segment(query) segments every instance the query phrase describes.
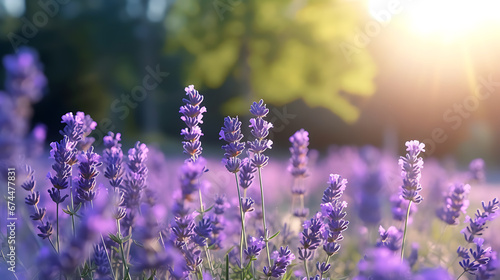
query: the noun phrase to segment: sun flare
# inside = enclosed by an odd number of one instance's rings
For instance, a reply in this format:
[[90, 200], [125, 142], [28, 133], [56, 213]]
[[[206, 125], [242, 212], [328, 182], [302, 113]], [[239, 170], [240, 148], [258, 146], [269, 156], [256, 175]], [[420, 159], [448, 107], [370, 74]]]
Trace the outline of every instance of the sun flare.
[[397, 7], [398, 15], [392, 14], [392, 17], [399, 16], [407, 22], [409, 29], [420, 34], [429, 35], [435, 35], [449, 37], [459, 37], [465, 34], [494, 26], [500, 23], [500, 1], [496, 0], [390, 0], [369, 0], [368, 5], [369, 12], [374, 19], [380, 21], [380, 17], [377, 17], [383, 10], [391, 12], [389, 7]]

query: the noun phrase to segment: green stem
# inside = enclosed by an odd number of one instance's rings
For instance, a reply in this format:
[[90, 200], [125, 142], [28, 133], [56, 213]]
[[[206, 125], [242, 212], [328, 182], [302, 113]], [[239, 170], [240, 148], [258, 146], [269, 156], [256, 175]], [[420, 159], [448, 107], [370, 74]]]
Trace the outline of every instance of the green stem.
[[309, 279], [310, 275], [309, 277], [309, 272], [307, 264], [307, 259], [304, 259], [304, 266], [306, 274], [307, 279]]
[[56, 235], [57, 233], [56, 237], [57, 251], [60, 252], [60, 248], [59, 235], [59, 206], [58, 208], [59, 203], [56, 203]]
[[266, 247], [267, 258], [269, 267], [271, 267], [271, 260], [270, 255], [268, 235], [266, 223], [265, 212], [264, 194], [263, 187], [261, 171], [261, 167], [258, 167], [259, 182], [260, 186], [261, 198], [262, 217], [263, 222], [264, 236], [265, 234], [264, 239]]
[[204, 216], [205, 211], [203, 205], [202, 196], [201, 189], [198, 189], [199, 196], [200, 208], [200, 212], [202, 219]]
[[211, 277], [215, 276], [213, 274], [213, 265], [212, 265], [210, 252], [208, 246], [209, 245], [205, 245], [204, 249], [205, 251], [209, 266], [211, 275], [213, 276]]
[[410, 213], [410, 209], [411, 207], [412, 201], [409, 201], [406, 217], [405, 221], [404, 230], [403, 238], [402, 242], [401, 253], [401, 261], [403, 261], [404, 257], [404, 251], [406, 238], [408, 222], [409, 217]]
[[[73, 190], [72, 192], [73, 187], [72, 172], [72, 166], [70, 169], [69, 182], [70, 180], [70, 193], [71, 205], [71, 209], [72, 213], [73, 213], [74, 209]], [[74, 218], [74, 214], [72, 214], [71, 215], [72, 225], [73, 235], [75, 238], [76, 234], [75, 223]]]
[[441, 264], [442, 258], [442, 252], [443, 246], [440, 244], [444, 235], [444, 233], [448, 225], [449, 224], [445, 224], [441, 231], [441, 233], [436, 245], [437, 246], [439, 246], [438, 255], [439, 264]]
[[238, 199], [240, 211], [240, 216], [242, 224], [241, 238], [240, 243], [240, 268], [243, 268], [243, 246], [247, 247], [246, 235], [245, 226], [245, 222], [243, 210], [242, 206], [241, 195], [238, 179], [237, 173], [233, 173], [235, 174], [236, 185], [237, 189]]
[[[127, 261], [126, 260], [124, 252], [123, 242], [121, 240], [122, 237], [121, 232], [120, 223], [117, 219], [117, 225], [118, 233], [120, 240], [120, 248], [123, 264], [123, 276], [125, 280], [125, 270], [128, 273]], [[128, 279], [130, 279], [130, 275], [128, 274]]]
[[466, 271], [464, 270], [458, 277], [456, 280], [458, 280], [464, 275]]
[[101, 233], [101, 238], [103, 245], [103, 249], [105, 250], [108, 261], [109, 262], [110, 270], [112, 274], [113, 279], [116, 279], [113, 269], [111, 259], [106, 248], [105, 242]]
[[132, 227], [129, 227], [128, 236], [130, 236], [130, 237], [126, 244], [126, 254], [127, 260], [129, 259], [130, 255], [131, 248], [132, 244]]

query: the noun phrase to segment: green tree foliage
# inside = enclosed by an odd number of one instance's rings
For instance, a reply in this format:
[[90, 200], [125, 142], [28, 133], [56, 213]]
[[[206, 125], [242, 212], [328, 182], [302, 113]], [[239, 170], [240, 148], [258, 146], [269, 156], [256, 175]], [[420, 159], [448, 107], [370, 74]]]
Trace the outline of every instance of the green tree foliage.
[[375, 88], [373, 80], [375, 73], [374, 62], [365, 48], [356, 48], [355, 52], [347, 58], [341, 48], [342, 43], [352, 43], [357, 26], [363, 23], [364, 8], [359, 1], [331, 0], [286, 0], [264, 1], [220, 0], [201, 1], [197, 0], [181, 0], [173, 5], [166, 17], [167, 37], [166, 49], [170, 52], [180, 52], [184, 58], [186, 83], [193, 83], [200, 87], [218, 88], [230, 79], [236, 82], [241, 90], [235, 97], [228, 100], [225, 105], [226, 113], [232, 114], [245, 112], [248, 99], [264, 98], [268, 102], [278, 106], [300, 99], [310, 106], [327, 108], [347, 122], [354, 122], [359, 117], [359, 109], [349, 101], [354, 96], [366, 97], [372, 94]]

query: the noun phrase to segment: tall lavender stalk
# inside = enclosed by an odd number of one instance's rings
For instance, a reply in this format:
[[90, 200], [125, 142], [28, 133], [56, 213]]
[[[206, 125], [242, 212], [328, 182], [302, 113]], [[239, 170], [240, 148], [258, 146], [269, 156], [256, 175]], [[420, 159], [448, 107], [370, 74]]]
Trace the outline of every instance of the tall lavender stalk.
[[[181, 106], [179, 112], [184, 115], [180, 117], [185, 123], [187, 127], [181, 130], [181, 134], [184, 138], [183, 144], [184, 152], [189, 155], [192, 161], [196, 161], [202, 152], [202, 148], [200, 138], [203, 134], [199, 124], [202, 124], [203, 113], [207, 112], [206, 108], [201, 106], [201, 102], [203, 101], [204, 97], [195, 89], [193, 85], [190, 85], [184, 89], [188, 98], [184, 98], [183, 101], [186, 105]], [[200, 207], [200, 213], [203, 218], [205, 212], [202, 198], [201, 187], [198, 191]]]
[[[199, 124], [202, 124], [203, 113], [207, 112], [206, 107], [200, 105], [204, 98], [194, 87], [193, 85], [190, 85], [184, 89], [188, 98], [184, 98], [183, 101], [186, 105], [181, 106], [179, 112], [184, 115], [180, 117], [185, 123], [187, 127], [181, 130], [181, 135], [184, 136], [183, 147], [186, 154], [190, 155], [190, 160], [197, 161], [202, 152], [202, 148], [200, 138], [203, 134]], [[200, 208], [199, 212], [203, 221], [206, 211], [204, 207], [202, 193], [202, 188], [198, 188], [198, 192]], [[209, 250], [207, 244], [203, 245], [211, 270], [213, 271], [211, 261]]]
[[264, 239], [266, 246], [266, 250], [269, 268], [271, 266], [271, 259], [269, 247], [268, 231], [266, 223], [265, 206], [264, 194], [261, 171], [268, 163], [269, 157], [263, 154], [267, 149], [271, 149], [273, 141], [265, 138], [269, 135], [269, 130], [274, 126], [269, 122], [263, 119], [269, 112], [262, 98], [259, 103], [255, 102], [251, 105], [250, 113], [256, 117], [250, 119], [251, 134], [256, 138], [252, 141], [248, 141], [249, 149], [253, 154], [252, 163], [258, 170], [260, 189], [261, 196], [262, 218], [263, 223]]
[[[124, 198], [122, 188], [123, 176], [124, 172], [123, 167], [123, 154], [120, 142], [121, 140], [121, 134], [119, 133], [108, 132], [108, 135], [103, 137], [103, 141], [105, 148], [103, 152], [103, 162], [105, 163], [106, 167], [104, 175], [108, 180], [113, 189], [111, 200], [113, 206], [112, 211], [112, 216], [116, 221], [117, 227], [121, 221], [126, 215], [126, 210], [124, 207]], [[104, 239], [101, 235], [101, 240], [103, 244], [103, 249], [109, 260], [109, 264], [111, 265], [111, 258], [109, 256], [105, 244]], [[111, 266], [111, 271], [114, 280], [115, 278], [115, 274]], [[111, 255], [113, 252], [111, 249]]]
[[402, 169], [403, 184], [401, 187], [401, 194], [404, 199], [409, 201], [405, 222], [401, 252], [401, 260], [403, 260], [408, 221], [412, 202], [418, 205], [423, 199], [419, 192], [422, 188], [420, 184], [421, 170], [423, 167], [423, 159], [418, 155], [422, 152], [425, 152], [425, 144], [415, 140], [405, 142], [408, 152], [405, 157], [400, 157], [399, 164]]
[[75, 116], [70, 112], [62, 116], [61, 122], [66, 124], [64, 128], [60, 132], [64, 139], [59, 142], [55, 142], [51, 143], [52, 150], [51, 153], [51, 157], [55, 159], [56, 163], [52, 167], [56, 173], [53, 177], [49, 172], [49, 178], [56, 189], [66, 189], [69, 181], [70, 196], [71, 204], [67, 210], [63, 210], [65, 213], [71, 216], [73, 232], [74, 237], [76, 233], [74, 217], [81, 207], [81, 203], [75, 208], [72, 172], [72, 166], [78, 163], [77, 155], [79, 151], [85, 151], [90, 147], [93, 142], [93, 137], [88, 137], [97, 124], [92, 119], [89, 115], [86, 115], [82, 112], [77, 112]]
[[221, 129], [220, 134], [220, 138], [228, 143], [221, 147], [225, 150], [224, 159], [225, 166], [228, 171], [234, 174], [235, 177], [240, 211], [241, 226], [240, 253], [240, 268], [243, 268], [243, 248], [247, 246], [244, 214], [243, 209], [242, 200], [237, 173], [239, 172], [242, 166], [242, 160], [237, 157], [241, 154], [245, 147], [244, 143], [240, 142], [243, 137], [241, 133], [241, 121], [238, 120], [238, 117], [232, 118], [227, 116], [224, 120], [224, 125]]
[[437, 217], [449, 225], [458, 225], [459, 219], [461, 213], [465, 213], [469, 205], [469, 200], [467, 200], [467, 195], [469, 194], [471, 187], [467, 184], [458, 183], [451, 186], [449, 192], [445, 198], [445, 205], [441, 208], [436, 211]]
[[[300, 129], [292, 135], [289, 139], [292, 146], [289, 148], [291, 155], [289, 162], [288, 170], [294, 178], [294, 181], [292, 189], [292, 209], [294, 216], [301, 218], [305, 218], [308, 214], [308, 209], [304, 207], [304, 201], [305, 189], [303, 183], [304, 178], [307, 177], [308, 149], [309, 141], [308, 132], [303, 129]], [[299, 198], [301, 207], [298, 209], [294, 209], [295, 202], [297, 195]]]
[[[467, 243], [476, 245], [474, 249], [468, 249], [464, 247], [459, 247], [457, 250], [458, 256], [463, 259], [459, 263], [463, 270], [462, 274], [457, 279], [457, 280], [467, 272], [472, 275], [476, 275], [477, 271], [486, 270], [492, 253], [491, 247], [483, 248], [484, 239], [478, 237], [482, 236], [486, 228], [487, 228], [486, 223], [495, 219], [498, 215], [497, 211], [500, 209], [500, 202], [496, 197], [488, 203], [482, 202], [483, 211], [477, 210], [474, 218], [466, 216], [465, 222], [470, 224], [461, 231]], [[483, 279], [479, 277], [475, 279]]]
[[326, 262], [319, 264], [319, 261], [317, 265], [321, 277], [329, 268], [329, 261], [331, 257], [339, 251], [341, 246], [339, 242], [343, 240], [342, 232], [346, 231], [349, 221], [345, 220], [346, 214], [345, 210], [347, 207], [347, 202], [342, 200], [342, 196], [348, 182], [348, 181], [337, 174], [330, 174], [328, 183], [329, 185], [323, 194], [321, 208], [322, 214], [324, 218], [325, 229], [322, 233], [322, 237], [324, 241], [323, 249], [327, 255]]

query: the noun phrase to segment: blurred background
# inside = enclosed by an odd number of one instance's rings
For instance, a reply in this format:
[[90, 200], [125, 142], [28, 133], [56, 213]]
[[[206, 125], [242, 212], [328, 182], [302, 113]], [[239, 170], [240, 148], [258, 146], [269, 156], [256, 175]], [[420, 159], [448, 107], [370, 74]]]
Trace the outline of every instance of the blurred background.
[[201, 0], [48, 0], [44, 1], [0, 0], [0, 56], [10, 54], [27, 45], [38, 51], [48, 83], [47, 89], [40, 101], [34, 104], [31, 126], [41, 123], [48, 125], [48, 141], [59, 139], [60, 117], [67, 112], [85, 111], [99, 124], [93, 136], [99, 140], [110, 130], [123, 133], [123, 138], [158, 143], [163, 149], [181, 153], [180, 131], [183, 126], [178, 110], [181, 105], [185, 86], [192, 84], [204, 95], [207, 111], [202, 128], [205, 135], [202, 139], [205, 150], [220, 154], [218, 135], [224, 115], [237, 115], [246, 120], [251, 102], [263, 98], [271, 109], [269, 119], [275, 126], [271, 136], [277, 150], [287, 151], [288, 137], [302, 127], [310, 132], [311, 148], [324, 151], [331, 145], [373, 145], [401, 155], [406, 140], [417, 139], [427, 144], [427, 156], [453, 157], [465, 163], [480, 156], [493, 165], [500, 161], [500, 96], [500, 22], [498, 1], [486, 0], [465, 1], [357, 0], [283, 0], [277, 1]]

